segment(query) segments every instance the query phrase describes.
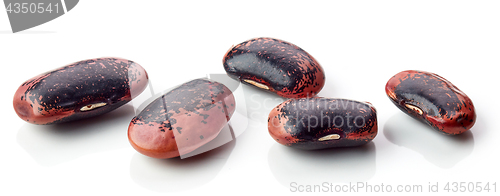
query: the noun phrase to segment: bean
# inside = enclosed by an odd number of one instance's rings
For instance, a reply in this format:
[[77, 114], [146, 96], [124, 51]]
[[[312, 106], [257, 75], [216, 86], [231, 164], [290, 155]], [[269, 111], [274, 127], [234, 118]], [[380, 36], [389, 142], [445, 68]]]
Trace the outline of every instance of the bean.
[[392, 102], [403, 112], [445, 134], [452, 135], [460, 134], [470, 129], [475, 124], [476, 116], [474, 106], [470, 98], [450, 82], [444, 78], [433, 73], [423, 71], [407, 70], [399, 73], [392, 77], [386, 84], [386, 93]]
[[309, 150], [339, 147], [359, 146], [367, 143], [375, 137], [377, 133], [377, 123], [376, 110], [371, 104], [352, 100], [314, 97], [314, 98], [291, 99], [282, 103], [276, 107], [270, 112], [268, 120], [268, 127], [270, 135], [280, 144], [296, 148]]
[[264, 90], [269, 91], [286, 98], [314, 97], [324, 86], [325, 77], [323, 69], [317, 61], [310, 55], [299, 47], [287, 42], [281, 40], [269, 38], [256, 38], [241, 43], [231, 48], [225, 55], [223, 59], [224, 68], [229, 76], [244, 83], [252, 85]]
[[226, 124], [235, 110], [235, 101], [231, 91], [223, 84], [206, 79], [197, 79], [186, 83], [170, 91], [152, 102], [131, 121], [128, 130], [128, 137], [130, 142], [134, 149], [143, 154], [155, 158], [171, 158], [181, 156], [193, 151], [199, 148], [215, 138]]
[[13, 105], [18, 116], [22, 119], [30, 123], [37, 124], [51, 124], [67, 122], [91, 117], [103, 114], [111, 111], [125, 104], [141, 93], [147, 87], [148, 77], [146, 71], [138, 64], [129, 60], [117, 58], [96, 58], [77, 62], [37, 76], [30, 79], [23, 83], [17, 90], [14, 96]]

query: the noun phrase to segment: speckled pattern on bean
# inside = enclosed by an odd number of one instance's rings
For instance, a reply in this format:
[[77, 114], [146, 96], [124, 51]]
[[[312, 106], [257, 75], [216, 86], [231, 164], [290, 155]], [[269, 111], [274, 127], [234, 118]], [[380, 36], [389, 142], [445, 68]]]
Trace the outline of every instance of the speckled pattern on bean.
[[[345, 99], [324, 98], [317, 97], [313, 98], [292, 99], [284, 102], [276, 107], [270, 112], [268, 120], [268, 128], [271, 135], [277, 142], [287, 146], [304, 149], [319, 149], [335, 147], [357, 146], [365, 144], [372, 140], [377, 134], [377, 123], [376, 110], [371, 104]], [[338, 134], [339, 139], [321, 141], [318, 139], [333, 134]]]
[[476, 117], [474, 106], [470, 98], [454, 85], [439, 75], [429, 72], [412, 70], [408, 70], [399, 73], [392, 77], [386, 84], [386, 92], [391, 101], [400, 109], [405, 113], [431, 126], [435, 129], [446, 134], [456, 135], [464, 132], [468, 130], [474, 125]]
[[183, 84], [153, 101], [131, 121], [128, 134], [130, 142], [135, 149], [145, 155], [157, 158], [171, 158], [186, 154], [202, 146], [215, 138], [229, 120], [235, 109], [235, 101], [231, 91], [222, 84], [217, 82], [206, 79], [197, 79]]
[[[20, 86], [15, 94], [13, 104], [17, 113], [22, 119], [35, 124], [50, 124], [66, 122], [100, 115], [111, 111], [127, 103], [145, 89], [148, 81], [148, 77], [146, 71], [138, 64], [132, 61], [118, 58], [98, 58], [77, 62], [37, 76], [25, 82]], [[81, 108], [87, 106], [99, 103], [105, 106], [87, 111], [81, 111]]]
[[245, 83], [249, 83], [244, 80], [250, 80], [267, 86], [269, 91], [273, 92], [283, 97], [290, 98], [313, 97], [324, 87], [325, 77], [323, 69], [315, 59], [304, 50], [290, 43], [281, 40], [270, 38], [256, 38], [239, 44], [230, 49], [225, 55], [223, 59], [223, 64], [226, 71], [229, 76]]

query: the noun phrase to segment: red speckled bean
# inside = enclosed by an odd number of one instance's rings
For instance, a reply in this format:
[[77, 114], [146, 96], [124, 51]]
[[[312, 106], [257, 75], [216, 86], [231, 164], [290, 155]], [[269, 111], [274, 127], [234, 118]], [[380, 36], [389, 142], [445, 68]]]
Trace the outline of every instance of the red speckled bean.
[[180, 86], [160, 97], [151, 103], [132, 120], [129, 126], [128, 133], [128, 137], [131, 144], [137, 151], [145, 155], [155, 158], [172, 158], [187, 154], [204, 145], [216, 137], [229, 120], [235, 109], [235, 101], [231, 91], [227, 87], [220, 83], [205, 79], [196, 79]]
[[387, 82], [385, 90], [390, 99], [401, 111], [429, 125], [435, 129], [446, 134], [454, 135], [463, 133], [471, 128], [475, 124], [476, 116], [474, 106], [471, 100], [468, 96], [447, 80], [433, 73], [423, 71], [409, 70], [398, 73]]
[[66, 122], [100, 115], [111, 111], [125, 104], [141, 93], [146, 88], [148, 81], [148, 77], [146, 71], [138, 64], [129, 60], [117, 58], [98, 58], [77, 62], [37, 76], [27, 81], [20, 86], [14, 95], [13, 106], [18, 116], [22, 119], [30, 123], [37, 124], [50, 124]]
[[225, 55], [223, 59], [223, 65], [228, 75], [244, 83], [250, 84], [265, 90], [276, 93], [277, 95], [288, 98], [294, 98], [313, 97], [324, 87], [325, 77], [323, 69], [315, 59], [305, 51], [293, 44], [281, 40], [269, 38], [256, 38], [239, 44], [230, 49]]
[[291, 147], [309, 150], [338, 147], [358, 146], [370, 142], [377, 134], [377, 118], [375, 109], [371, 104], [351, 100], [343, 99], [323, 98], [315, 97], [311, 98], [291, 99], [282, 103], [276, 107], [270, 112], [268, 120], [268, 127], [270, 135], [279, 143]]

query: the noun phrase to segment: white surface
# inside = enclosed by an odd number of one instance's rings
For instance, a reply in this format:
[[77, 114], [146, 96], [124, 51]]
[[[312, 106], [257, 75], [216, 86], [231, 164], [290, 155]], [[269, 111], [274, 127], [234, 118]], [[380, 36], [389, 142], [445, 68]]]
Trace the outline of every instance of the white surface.
[[[499, 167], [500, 162], [498, 158], [500, 133], [495, 123], [498, 123], [498, 77], [496, 68], [500, 63], [500, 1], [355, 1], [302, 3], [298, 1], [269, 2], [265, 1], [223, 2], [150, 1], [86, 0], [61, 17], [40, 26], [15, 34], [11, 34], [7, 14], [0, 12], [0, 63], [3, 68], [1, 80], [3, 91], [1, 102], [4, 106], [2, 136], [0, 140], [0, 195], [105, 195], [164, 195], [170, 192], [181, 195], [220, 194], [224, 195], [265, 193], [274, 194], [291, 193], [290, 183], [320, 185], [324, 182], [340, 185], [361, 182], [377, 185], [423, 185], [423, 192], [429, 192], [427, 185], [439, 183], [439, 192], [446, 195], [445, 182], [495, 182], [500, 193]], [[309, 152], [295, 150], [279, 145], [269, 136], [266, 123], [268, 111], [280, 102], [280, 98], [265, 93], [251, 99], [249, 128], [234, 141], [208, 153], [186, 159], [157, 160], [140, 155], [129, 145], [126, 133], [129, 121], [134, 115], [134, 109], [141, 104], [140, 98], [103, 117], [59, 126], [40, 126], [28, 124], [17, 117], [12, 107], [12, 96], [20, 84], [38, 74], [79, 60], [109, 56], [122, 57], [136, 61], [148, 71], [154, 89], [158, 92], [193, 78], [202, 77], [212, 73], [223, 73], [222, 57], [230, 46], [252, 38], [263, 36], [274, 37], [296, 44], [314, 56], [326, 71], [326, 84], [320, 96], [347, 98], [371, 102], [378, 110], [379, 133], [372, 143], [362, 147]], [[408, 69], [416, 69], [434, 72], [450, 80], [471, 98], [476, 106], [477, 122], [471, 131], [457, 137], [444, 136], [415, 121], [398, 110], [385, 95], [384, 88], [386, 81], [397, 72]]]

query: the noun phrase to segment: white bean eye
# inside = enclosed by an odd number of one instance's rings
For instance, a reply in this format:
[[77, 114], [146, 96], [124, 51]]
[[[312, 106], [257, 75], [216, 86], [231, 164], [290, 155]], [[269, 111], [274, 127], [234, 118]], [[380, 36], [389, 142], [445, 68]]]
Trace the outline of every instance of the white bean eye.
[[318, 139], [318, 141], [322, 141], [335, 140], [340, 139], [340, 135], [338, 134], [331, 134], [326, 136], [325, 136]]
[[406, 107], [416, 112], [420, 115], [424, 114], [423, 113], [423, 112], [419, 107], [409, 104], [405, 104]]
[[93, 104], [90, 104], [82, 107], [82, 108], [79, 110], [83, 112], [92, 110], [103, 106], [107, 105], [107, 103], [97, 103]]
[[253, 85], [259, 88], [266, 89], [264, 90], [269, 90], [269, 87], [265, 85], [251, 80], [245, 79], [244, 80], [244, 81]]

